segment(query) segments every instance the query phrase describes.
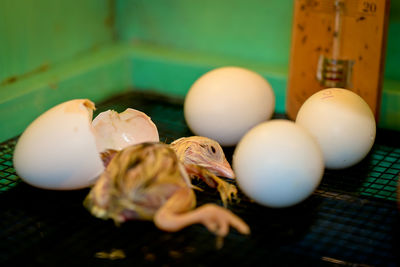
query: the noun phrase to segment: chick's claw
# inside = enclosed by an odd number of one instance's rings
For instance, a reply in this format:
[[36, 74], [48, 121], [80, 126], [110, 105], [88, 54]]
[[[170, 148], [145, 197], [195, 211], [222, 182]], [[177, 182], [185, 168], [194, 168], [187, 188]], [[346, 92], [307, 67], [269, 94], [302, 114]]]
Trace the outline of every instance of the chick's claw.
[[225, 181], [220, 178], [203, 167], [197, 165], [191, 164], [187, 164], [185, 167], [190, 177], [197, 177], [206, 183], [209, 187], [217, 189], [220, 195], [220, 197], [225, 208], [228, 204], [232, 203], [232, 199], [237, 199], [237, 195], [238, 191], [236, 186]]
[[225, 237], [229, 232], [229, 228], [232, 227], [236, 229], [239, 233], [244, 234], [250, 234], [250, 229], [248, 225], [240, 218], [228, 210], [219, 206], [212, 204], [205, 204], [193, 212], [197, 212], [197, 216], [201, 219], [201, 223], [206, 226], [209, 231], [212, 232], [218, 236]]
[[178, 213], [174, 207], [169, 208], [168, 205], [161, 208], [157, 213], [154, 220], [156, 224], [160, 229], [173, 232], [181, 229], [187, 226], [198, 223], [203, 225], [211, 232], [220, 237], [224, 237], [229, 233], [230, 227], [235, 228], [240, 234], [250, 234], [250, 228], [243, 220], [225, 208], [212, 204], [206, 204], [198, 208], [184, 213]]

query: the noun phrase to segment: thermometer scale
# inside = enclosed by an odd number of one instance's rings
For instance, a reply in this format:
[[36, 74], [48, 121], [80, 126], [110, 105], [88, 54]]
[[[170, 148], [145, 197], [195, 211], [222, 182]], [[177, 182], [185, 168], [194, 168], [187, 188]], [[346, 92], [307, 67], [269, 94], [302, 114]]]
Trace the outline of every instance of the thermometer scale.
[[382, 85], [386, 43], [387, 27], [389, 12], [389, 0], [295, 0], [294, 13], [287, 101], [287, 112], [291, 120], [295, 118], [300, 107], [307, 98], [319, 90], [326, 88], [345, 88], [353, 91], [362, 97], [367, 102], [378, 119]]

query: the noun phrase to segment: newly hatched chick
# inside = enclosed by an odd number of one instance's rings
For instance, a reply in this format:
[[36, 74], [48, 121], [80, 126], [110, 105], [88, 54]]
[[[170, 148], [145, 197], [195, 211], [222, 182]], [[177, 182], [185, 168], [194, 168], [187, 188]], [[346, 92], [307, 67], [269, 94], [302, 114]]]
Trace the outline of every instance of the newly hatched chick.
[[219, 143], [209, 138], [200, 136], [192, 136], [190, 137], [183, 137], [176, 140], [170, 144], [171, 148], [175, 151], [179, 159], [182, 163], [191, 178], [197, 177], [204, 181], [211, 187], [215, 188], [216, 187], [220, 194], [224, 206], [227, 206], [227, 201], [231, 202], [232, 197], [237, 198], [237, 187], [219, 178], [218, 176], [234, 179], [235, 177], [234, 173], [226, 158], [222, 148]]
[[95, 216], [104, 219], [112, 218], [117, 224], [133, 219], [154, 220], [155, 225], [159, 228], [166, 231], [177, 231], [191, 224], [200, 223], [206, 226], [208, 230], [222, 237], [228, 234], [230, 225], [243, 234], [248, 234], [250, 230], [246, 223], [225, 208], [212, 204], [207, 204], [193, 210], [196, 205], [196, 198], [187, 173], [171, 147], [165, 144], [157, 143], [143, 143], [138, 145], [128, 147], [116, 153], [104, 172], [89, 193], [84, 202], [85, 207]]
[[174, 141], [170, 144], [177, 154], [179, 158], [184, 165], [193, 164], [203, 167], [210, 171], [215, 175], [224, 177], [234, 179], [235, 177], [234, 173], [229, 163], [226, 158], [222, 148], [218, 142], [209, 138], [201, 136], [192, 136], [188, 137], [183, 137], [178, 139]]

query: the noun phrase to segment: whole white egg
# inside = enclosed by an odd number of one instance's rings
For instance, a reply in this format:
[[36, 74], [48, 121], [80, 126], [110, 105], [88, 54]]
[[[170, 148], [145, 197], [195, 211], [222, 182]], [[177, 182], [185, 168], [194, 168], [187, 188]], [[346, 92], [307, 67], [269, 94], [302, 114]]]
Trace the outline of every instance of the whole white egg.
[[291, 206], [301, 202], [311, 195], [320, 183], [324, 172], [323, 155], [315, 139], [302, 127], [291, 121], [285, 120], [272, 120], [260, 124], [249, 131], [240, 141], [235, 149], [233, 156], [233, 167], [239, 188], [249, 197], [258, 203], [270, 207], [279, 208]]
[[376, 123], [373, 113], [367, 103], [358, 95], [350, 90], [337, 88], [329, 88], [317, 92], [307, 99], [301, 107], [296, 118], [296, 123], [306, 128], [317, 140], [322, 150], [326, 168], [333, 169], [341, 169], [349, 167], [358, 163], [366, 156], [372, 147], [376, 136]]
[[272, 89], [269, 83], [260, 75], [250, 70], [238, 67], [223, 67], [209, 71], [198, 79], [191, 87], [185, 98], [184, 107], [184, 113], [185, 119], [190, 129], [197, 135], [204, 136], [215, 140], [223, 146], [231, 146], [236, 144], [246, 132], [259, 123], [270, 119], [274, 111], [275, 105], [275, 97]]
[[97, 148], [91, 125], [92, 113], [94, 106], [92, 102], [86, 99], [80, 99], [65, 102], [54, 107], [44, 113], [31, 123], [26, 129], [18, 140], [14, 151], [13, 162], [16, 173], [27, 183], [37, 187], [48, 189], [77, 189], [85, 187], [93, 183], [95, 179], [103, 172], [104, 167]]

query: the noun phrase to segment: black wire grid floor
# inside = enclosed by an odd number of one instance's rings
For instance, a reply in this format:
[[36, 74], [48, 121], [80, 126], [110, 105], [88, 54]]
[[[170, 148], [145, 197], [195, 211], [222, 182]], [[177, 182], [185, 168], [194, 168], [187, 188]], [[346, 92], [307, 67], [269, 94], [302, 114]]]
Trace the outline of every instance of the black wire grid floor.
[[[17, 139], [12, 139], [0, 145], [0, 266], [23, 264], [27, 266], [70, 266], [76, 264], [90, 266], [207, 266], [219, 264], [233, 264], [285, 266], [341, 266], [397, 266], [399, 258], [399, 213], [397, 207], [397, 183], [400, 172], [400, 148], [399, 143], [389, 141], [388, 134], [380, 129], [375, 145], [366, 159], [352, 168], [338, 171], [326, 171], [321, 184], [312, 196], [298, 205], [284, 209], [271, 209], [255, 204], [241, 194], [241, 202], [232, 204], [229, 208], [249, 224], [252, 231], [251, 236], [242, 236], [233, 230], [224, 241], [224, 247], [216, 249], [216, 238], [200, 225], [193, 225], [177, 233], [160, 232], [150, 221], [130, 221], [117, 228], [111, 221], [105, 221], [94, 218], [83, 208], [82, 202], [89, 190], [65, 191], [53, 191], [34, 188], [21, 181], [12, 166], [12, 155]], [[137, 92], [115, 97], [99, 104], [97, 113], [111, 108], [120, 112], [129, 106], [147, 113], [158, 127], [161, 141], [168, 143], [182, 136], [192, 135], [185, 123], [181, 101], [157, 95]], [[221, 204], [217, 193], [200, 182], [198, 186], [204, 187], [205, 192], [196, 192], [199, 205], [209, 202]], [[115, 250], [124, 252], [125, 258], [114, 260], [97, 258], [98, 253], [110, 253]], [[230, 161], [234, 148], [227, 148], [225, 152]], [[390, 140], [395, 140], [399, 134], [395, 133]]]

